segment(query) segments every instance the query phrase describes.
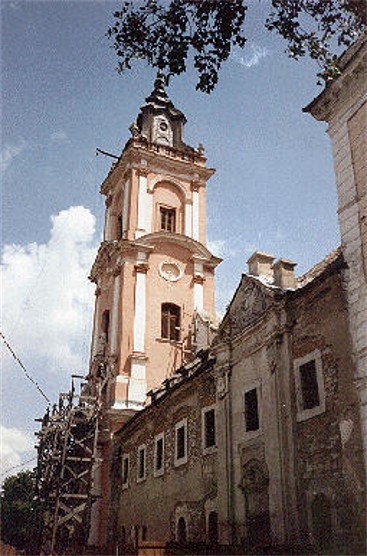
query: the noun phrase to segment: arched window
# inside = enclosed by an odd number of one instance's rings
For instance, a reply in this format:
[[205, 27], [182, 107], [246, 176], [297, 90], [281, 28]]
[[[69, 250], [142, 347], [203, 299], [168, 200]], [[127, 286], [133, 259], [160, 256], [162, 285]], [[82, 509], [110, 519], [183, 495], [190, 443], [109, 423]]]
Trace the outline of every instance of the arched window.
[[166, 339], [178, 341], [180, 338], [180, 308], [176, 305], [168, 303], [162, 304], [161, 319], [161, 337]]
[[218, 542], [218, 516], [217, 512], [213, 511], [209, 513], [208, 522], [208, 539], [210, 544], [217, 544]]
[[180, 517], [177, 524], [177, 541], [181, 544], [185, 544], [187, 541], [187, 537], [186, 522], [184, 518]]

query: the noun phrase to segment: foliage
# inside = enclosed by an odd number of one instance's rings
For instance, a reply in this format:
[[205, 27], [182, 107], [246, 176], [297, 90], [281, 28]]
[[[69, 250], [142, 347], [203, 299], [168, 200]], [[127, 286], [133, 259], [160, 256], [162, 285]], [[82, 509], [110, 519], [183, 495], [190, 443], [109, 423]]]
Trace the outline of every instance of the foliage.
[[[219, 71], [223, 62], [229, 58], [233, 46], [244, 47], [246, 42], [244, 31], [245, 14], [252, 0], [123, 0], [120, 10], [113, 13], [115, 21], [106, 34], [113, 42], [113, 46], [119, 59], [117, 70], [122, 72], [130, 68], [133, 59], [145, 59], [150, 65], [159, 69], [168, 75], [178, 75], [185, 71], [187, 62], [191, 54], [199, 76], [196, 88], [209, 94], [217, 84]], [[269, 16], [265, 24], [267, 29], [277, 31], [288, 43], [288, 52], [290, 56], [297, 58], [307, 53], [321, 65], [323, 78], [327, 80], [335, 75], [336, 57], [332, 52], [333, 38], [341, 46], [348, 46], [363, 28], [366, 23], [366, 0], [272, 0]]]
[[34, 500], [35, 486], [35, 479], [33, 471], [24, 471], [5, 479], [0, 499], [1, 503], [1, 537], [2, 541], [20, 550], [24, 550], [28, 553], [33, 554], [37, 553], [40, 534], [40, 520], [38, 508]]

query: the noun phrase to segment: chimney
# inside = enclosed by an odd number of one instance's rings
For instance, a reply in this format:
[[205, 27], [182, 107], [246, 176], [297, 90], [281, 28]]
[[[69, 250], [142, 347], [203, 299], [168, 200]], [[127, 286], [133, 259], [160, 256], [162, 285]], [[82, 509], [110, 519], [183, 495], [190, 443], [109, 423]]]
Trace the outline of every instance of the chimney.
[[273, 280], [273, 271], [272, 264], [275, 259], [276, 258], [271, 255], [260, 251], [256, 251], [253, 255], [251, 255], [247, 262], [249, 270], [249, 274], [255, 276], [263, 276], [269, 279]]
[[274, 278], [274, 285], [284, 288], [296, 288], [296, 279], [294, 273], [294, 269], [297, 264], [287, 259], [281, 258], [277, 262], [273, 264]]

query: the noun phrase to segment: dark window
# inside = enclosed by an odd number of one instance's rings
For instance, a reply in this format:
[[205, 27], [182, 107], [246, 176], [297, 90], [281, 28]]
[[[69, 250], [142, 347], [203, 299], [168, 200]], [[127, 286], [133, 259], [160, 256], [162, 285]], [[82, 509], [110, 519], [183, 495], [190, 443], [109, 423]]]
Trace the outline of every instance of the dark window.
[[318, 387], [316, 365], [315, 360], [312, 360], [304, 364], [299, 367], [300, 378], [302, 395], [302, 402], [303, 410], [311, 409], [320, 405], [319, 391]]
[[109, 310], [105, 310], [102, 316], [102, 322], [101, 327], [102, 333], [106, 334], [105, 335], [106, 343], [108, 343], [109, 337], [110, 318], [110, 314]]
[[176, 230], [176, 210], [163, 207], [160, 207], [160, 229], [164, 231], [173, 232], [177, 231]]
[[173, 304], [166, 303], [162, 304], [161, 325], [161, 337], [166, 339], [178, 341], [180, 337], [180, 308]]
[[257, 389], [255, 388], [245, 393], [245, 418], [246, 432], [259, 430], [259, 419], [258, 404]]
[[122, 233], [122, 215], [119, 215], [117, 219], [117, 240], [119, 240], [121, 239], [123, 234]]
[[213, 511], [209, 513], [208, 524], [208, 537], [209, 543], [214, 544], [218, 543], [218, 516], [217, 512]]
[[142, 528], [142, 541], [146, 541], [147, 537], [147, 527], [144, 525]]
[[135, 548], [138, 548], [139, 544], [139, 526], [135, 526], [135, 535], [134, 544]]
[[127, 457], [126, 456], [123, 460], [123, 479], [122, 481], [125, 486], [128, 482], [129, 470], [129, 458]]
[[181, 425], [183, 426], [178, 427], [176, 431], [176, 456], [177, 460], [184, 458], [186, 455], [186, 442], [185, 435], [186, 437], [185, 430], [185, 425]]
[[210, 409], [204, 413], [204, 426], [205, 428], [204, 433], [205, 437], [204, 438], [205, 448], [211, 447], [216, 445], [216, 441], [215, 420], [215, 409]]
[[180, 517], [178, 521], [177, 528], [177, 541], [182, 544], [186, 543], [187, 541], [186, 523], [184, 518]]
[[162, 470], [163, 466], [163, 438], [159, 438], [156, 442], [156, 454], [155, 467], [156, 471]]
[[145, 475], [145, 448], [140, 448], [138, 454], [138, 477], [139, 479], [143, 479]]

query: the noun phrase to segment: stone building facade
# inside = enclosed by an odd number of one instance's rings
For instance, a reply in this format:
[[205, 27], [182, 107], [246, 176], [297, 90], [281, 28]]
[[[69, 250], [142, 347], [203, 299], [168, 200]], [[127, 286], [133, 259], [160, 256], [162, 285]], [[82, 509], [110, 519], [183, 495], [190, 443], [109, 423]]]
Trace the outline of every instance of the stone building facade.
[[161, 546], [170, 541], [201, 542], [209, 539], [209, 522], [212, 540], [217, 533], [213, 530], [213, 518], [216, 526], [216, 504], [218, 467], [215, 422], [216, 402], [215, 382], [212, 371], [214, 361], [204, 350], [193, 362], [180, 369], [159, 388], [150, 393], [151, 404], [124, 425], [115, 436], [114, 456], [111, 472], [112, 491], [110, 521], [110, 550], [118, 548], [120, 552], [133, 552], [139, 545], [152, 542]]
[[[145, 543], [162, 546], [176, 542], [186, 552], [187, 543], [261, 552], [271, 545], [287, 549], [352, 554], [366, 553], [367, 340], [366, 241], [366, 90], [363, 70], [366, 60], [366, 41], [364, 36], [341, 59], [342, 75], [306, 108], [317, 118], [327, 120], [333, 143], [338, 192], [342, 245], [302, 277], [294, 277], [294, 262], [258, 251], [248, 260], [248, 272], [244, 274], [214, 339], [214, 270], [219, 261], [205, 247], [205, 182], [214, 171], [207, 168], [201, 147], [193, 149], [182, 142], [183, 116], [170, 102], [159, 79], [131, 130], [132, 137], [101, 189], [107, 197], [106, 235], [90, 275], [98, 285], [90, 380], [103, 363], [112, 372], [104, 407], [107, 435], [99, 438], [103, 466], [99, 471], [101, 501], [95, 504], [93, 517], [100, 546], [108, 540], [109, 552], [130, 553]], [[163, 327], [165, 304], [179, 308], [179, 313], [170, 312]], [[164, 326], [173, 332], [167, 338]]]
[[353, 349], [353, 356], [356, 367], [355, 380], [359, 393], [365, 464], [365, 473], [367, 478], [367, 85], [367, 36], [365, 32], [356, 43], [350, 47], [340, 59], [341, 75], [305, 108], [315, 119], [328, 122], [328, 131], [332, 144], [338, 199], [338, 216], [344, 256], [348, 267], [346, 279], [349, 325]]
[[[125, 425], [115, 436], [115, 453], [112, 483], [117, 485], [111, 507], [112, 539], [119, 540], [121, 550], [131, 551], [139, 542], [164, 544], [181, 540], [184, 529], [186, 542], [219, 543], [233, 548], [262, 550], [268, 545], [343, 553], [363, 553], [365, 536], [364, 519], [364, 468], [357, 392], [353, 382], [354, 370], [343, 281], [345, 265], [341, 250], [337, 249], [300, 279], [293, 277], [294, 262], [257, 252], [249, 259], [249, 272], [243, 276], [210, 350], [205, 371], [199, 359], [193, 369], [185, 367], [163, 389], [154, 394], [152, 404]], [[183, 423], [187, 426], [187, 455], [183, 465], [176, 466], [177, 426]], [[164, 471], [156, 477], [155, 468], [156, 438], [164, 434]], [[215, 433], [208, 451], [205, 443], [206, 426], [204, 414], [213, 411]], [[145, 453], [144, 476], [139, 478], [139, 454], [143, 446]], [[125, 459], [129, 458], [129, 480], [122, 479]]]
[[109, 471], [111, 452], [111, 437], [115, 431], [145, 405], [147, 392], [158, 386], [185, 362], [190, 361], [193, 353], [204, 340], [194, 330], [200, 314], [207, 325], [207, 338], [211, 335], [211, 323], [215, 321], [214, 286], [214, 272], [221, 259], [212, 255], [206, 246], [206, 183], [215, 171], [207, 167], [202, 144], [196, 149], [184, 143], [183, 131], [186, 120], [184, 114], [173, 105], [166, 92], [164, 78], [158, 75], [152, 93], [146, 98], [135, 122], [130, 127], [131, 137], [101, 186], [101, 194], [106, 197], [106, 206], [104, 236], [91, 271], [90, 278], [96, 285], [96, 295], [89, 379], [91, 390], [102, 374], [107, 380], [103, 395], [103, 415], [98, 442], [93, 495], [98, 500], [93, 504], [89, 543], [101, 547], [105, 546], [108, 523]]
[[[218, 490], [219, 532], [222, 542], [256, 545], [273, 544], [284, 546], [312, 544], [318, 549], [328, 549], [341, 553], [364, 552], [364, 475], [357, 392], [353, 382], [354, 372], [343, 283], [344, 262], [339, 249], [298, 280], [292, 276], [294, 264], [283, 259], [273, 264], [274, 257], [259, 252], [250, 259], [249, 274], [244, 275], [210, 351], [216, 359], [214, 371], [219, 388], [217, 401], [218, 457], [220, 461], [228, 461], [230, 472], [219, 469]], [[226, 439], [230, 430], [230, 440]]]

